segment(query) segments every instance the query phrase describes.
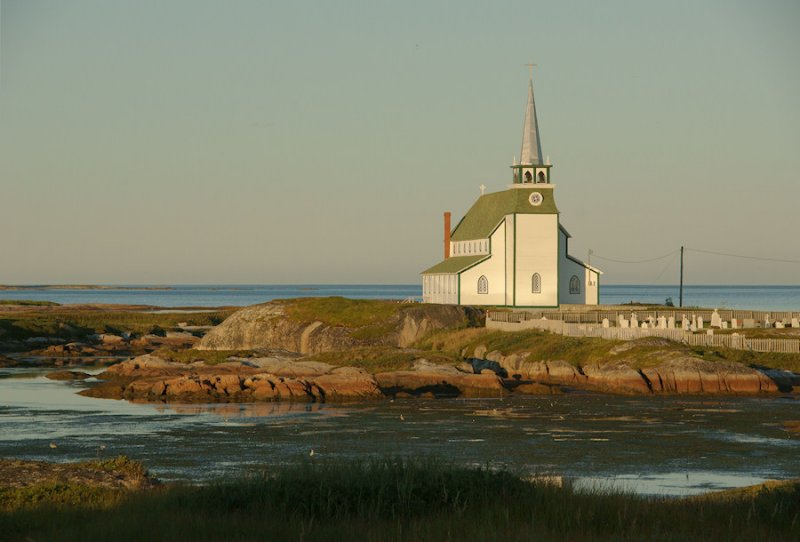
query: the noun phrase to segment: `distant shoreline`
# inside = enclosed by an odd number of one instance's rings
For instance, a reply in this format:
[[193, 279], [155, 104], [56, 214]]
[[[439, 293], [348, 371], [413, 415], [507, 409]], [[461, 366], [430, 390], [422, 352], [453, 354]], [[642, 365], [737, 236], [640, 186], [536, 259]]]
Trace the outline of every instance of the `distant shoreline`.
[[53, 290], [130, 290], [137, 291], [141, 290], [154, 291], [165, 291], [174, 290], [174, 287], [164, 286], [124, 286], [102, 285], [0, 285], [0, 291], [30, 291]]

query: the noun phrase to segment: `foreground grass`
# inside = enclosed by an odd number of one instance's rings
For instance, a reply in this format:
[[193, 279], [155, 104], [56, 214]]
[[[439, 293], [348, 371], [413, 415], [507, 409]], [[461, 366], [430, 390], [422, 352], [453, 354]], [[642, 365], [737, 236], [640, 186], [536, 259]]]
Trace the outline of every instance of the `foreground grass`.
[[0, 536], [12, 540], [112, 540], [119, 541], [148, 540], [404, 540], [425, 541], [460, 540], [796, 540], [800, 535], [800, 483], [718, 498], [673, 500], [604, 493], [580, 493], [570, 488], [528, 482], [508, 472], [464, 468], [423, 461], [375, 460], [366, 462], [307, 464], [283, 467], [252, 478], [197, 487], [173, 487], [132, 494], [103, 509], [91, 503], [77, 507], [53, 507], [21, 508], [0, 515]]

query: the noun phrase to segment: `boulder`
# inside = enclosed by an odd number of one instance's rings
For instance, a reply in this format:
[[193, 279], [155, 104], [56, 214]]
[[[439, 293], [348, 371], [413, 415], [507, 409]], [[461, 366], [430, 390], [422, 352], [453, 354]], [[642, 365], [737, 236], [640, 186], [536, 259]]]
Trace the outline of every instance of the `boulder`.
[[[426, 334], [435, 329], [461, 327], [480, 319], [481, 313], [475, 309], [461, 306], [439, 305], [409, 305], [391, 304], [396, 308], [385, 320], [366, 327], [349, 327], [342, 325], [332, 325], [325, 322], [326, 315], [320, 314], [314, 321], [297, 321], [291, 316], [288, 308], [293, 300], [272, 302], [243, 308], [228, 317], [225, 321], [208, 332], [197, 345], [198, 349], [225, 350], [281, 349], [308, 354], [313, 354], [366, 346], [409, 346]], [[345, 306], [354, 300], [344, 300], [340, 301]]]
[[83, 380], [91, 377], [92, 376], [84, 372], [63, 370], [64, 371], [57, 371], [46, 374], [46, 378], [53, 380]]

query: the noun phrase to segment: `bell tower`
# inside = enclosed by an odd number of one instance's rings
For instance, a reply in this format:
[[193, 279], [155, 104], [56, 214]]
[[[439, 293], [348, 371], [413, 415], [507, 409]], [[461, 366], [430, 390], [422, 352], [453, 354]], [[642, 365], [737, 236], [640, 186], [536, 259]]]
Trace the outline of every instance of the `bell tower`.
[[513, 171], [513, 184], [550, 184], [550, 174], [551, 164], [543, 159], [536, 112], [532, 78], [532, 64], [529, 64], [531, 71], [528, 89], [528, 98], [524, 120], [521, 155], [519, 161], [515, 159], [511, 167]]

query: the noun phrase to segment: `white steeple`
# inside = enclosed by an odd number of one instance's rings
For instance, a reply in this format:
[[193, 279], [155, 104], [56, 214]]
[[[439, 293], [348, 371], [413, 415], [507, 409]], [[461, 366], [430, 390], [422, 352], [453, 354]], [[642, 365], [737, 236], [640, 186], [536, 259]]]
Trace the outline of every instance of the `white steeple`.
[[535, 106], [532, 77], [529, 82], [527, 105], [524, 122], [521, 157], [520, 162], [521, 165], [542, 165], [542, 153], [539, 135], [538, 123]]

